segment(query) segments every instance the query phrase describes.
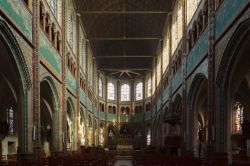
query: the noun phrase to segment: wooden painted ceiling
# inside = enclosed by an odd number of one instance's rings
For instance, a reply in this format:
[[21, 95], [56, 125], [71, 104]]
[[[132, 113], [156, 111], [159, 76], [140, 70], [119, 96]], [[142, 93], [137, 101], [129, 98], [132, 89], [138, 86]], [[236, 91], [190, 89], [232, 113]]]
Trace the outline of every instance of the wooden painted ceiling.
[[108, 75], [123, 79], [129, 79], [143, 76], [148, 71], [152, 69], [152, 64], [156, 55], [156, 51], [162, 37], [167, 15], [170, 10], [174, 0], [75, 0], [76, 7], [78, 12], [81, 16], [84, 28], [86, 32], [86, 36], [89, 41], [93, 51], [93, 55], [96, 60], [97, 64], [99, 70], [103, 71]]

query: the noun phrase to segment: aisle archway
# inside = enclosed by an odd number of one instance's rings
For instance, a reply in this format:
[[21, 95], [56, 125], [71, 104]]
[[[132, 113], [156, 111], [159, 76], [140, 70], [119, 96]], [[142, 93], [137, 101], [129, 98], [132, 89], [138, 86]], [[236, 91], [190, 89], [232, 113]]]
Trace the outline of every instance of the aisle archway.
[[[246, 143], [250, 138], [250, 136], [245, 133], [249, 133], [250, 125], [249, 126], [250, 116], [249, 112], [250, 108], [249, 102], [250, 104], [250, 66], [249, 64], [250, 58], [249, 54], [250, 50], [249, 44], [250, 40], [250, 19], [247, 20], [238, 25], [238, 27], [235, 31], [230, 40], [226, 48], [219, 67], [217, 78], [217, 84], [219, 87], [219, 98], [220, 112], [219, 116], [220, 120], [219, 127], [220, 125], [219, 132], [221, 133], [218, 138], [219, 138], [218, 147], [221, 150], [227, 151], [230, 154], [247, 154], [247, 147]], [[243, 113], [237, 117], [236, 117], [238, 113]]]
[[0, 155], [17, 154], [17, 150], [20, 153], [28, 151], [28, 139], [27, 135], [28, 129], [27, 125], [28, 115], [28, 92], [31, 86], [31, 81], [28, 69], [25, 60], [24, 56], [14, 36], [11, 31], [7, 25], [4, 21], [0, 20], [0, 51], [1, 49], [0, 57], [1, 61], [0, 62], [0, 115], [1, 129], [2, 131], [0, 143], [6, 148], [4, 149], [0, 148]]
[[204, 157], [206, 149], [206, 144], [208, 140], [208, 104], [208, 81], [205, 75], [201, 74], [197, 74], [193, 80], [188, 96], [188, 119], [189, 117], [188, 123], [189, 121], [188, 127], [189, 125], [188, 149], [189, 149], [193, 152], [196, 157]]
[[68, 98], [67, 100], [67, 104], [66, 121], [67, 126], [66, 131], [66, 137], [67, 143], [66, 141], [67, 145], [66, 146], [68, 151], [71, 151], [75, 149], [75, 135], [76, 131], [75, 122], [75, 118], [74, 107], [73, 102], [71, 98]]
[[58, 131], [58, 97], [56, 91], [55, 86], [51, 78], [50, 77], [46, 77], [41, 81], [40, 86], [40, 127], [41, 145], [45, 156], [50, 156], [53, 151], [57, 150], [58, 146], [58, 141], [56, 141], [58, 138], [55, 133]]

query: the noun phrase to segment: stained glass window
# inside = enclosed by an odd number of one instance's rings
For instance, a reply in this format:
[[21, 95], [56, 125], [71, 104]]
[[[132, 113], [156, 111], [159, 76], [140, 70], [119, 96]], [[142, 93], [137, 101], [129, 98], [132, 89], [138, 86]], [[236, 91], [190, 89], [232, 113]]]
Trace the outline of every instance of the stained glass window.
[[55, 16], [56, 12], [56, 0], [50, 0], [50, 4], [51, 10]]
[[9, 131], [9, 135], [13, 135], [14, 131], [14, 113], [12, 107], [9, 109], [8, 110], [8, 119]]
[[68, 18], [68, 25], [67, 23], [68, 29], [68, 40], [71, 47], [73, 47], [73, 13], [71, 13]]
[[161, 58], [159, 55], [157, 63], [157, 87], [159, 85], [161, 78]]
[[138, 83], [137, 82], [136, 89], [136, 100], [142, 100], [143, 96], [143, 86], [142, 82]]
[[147, 82], [147, 97], [150, 97], [151, 96], [152, 86], [152, 82], [150, 77]]
[[151, 95], [153, 95], [155, 91], [155, 80], [156, 78], [155, 73], [155, 69], [153, 70], [152, 81], [152, 91]]
[[61, 27], [62, 23], [62, 0], [57, 0], [57, 16], [58, 22], [60, 25]]
[[163, 69], [163, 73], [164, 73], [169, 63], [169, 47], [170, 49], [169, 45], [170, 43], [169, 32], [167, 32], [164, 39], [163, 46], [163, 54], [162, 59]]
[[147, 146], [151, 145], [151, 132], [152, 131], [148, 130], [146, 138], [146, 144]]
[[182, 37], [183, 33], [183, 22], [182, 15], [183, 17], [182, 6], [182, 0], [178, 0], [178, 2], [177, 0], [175, 6], [173, 10], [172, 21], [172, 52], [174, 52], [178, 45]]
[[186, 4], [187, 18], [187, 23], [188, 25], [191, 20], [197, 8], [198, 7], [201, 0], [186, 0]]
[[233, 126], [232, 126], [233, 128], [233, 132], [240, 132], [242, 131], [242, 127], [241, 125], [243, 122], [243, 109], [244, 109], [242, 105], [241, 106], [240, 102], [237, 101], [237, 103], [236, 101], [233, 107]]
[[86, 42], [83, 38], [82, 43], [82, 64], [83, 72], [86, 73]]
[[121, 101], [129, 101], [130, 99], [130, 88], [128, 84], [123, 84], [121, 87]]
[[115, 94], [114, 96], [115, 92], [115, 89], [114, 84], [109, 82], [108, 85], [108, 99], [110, 100], [114, 100], [115, 98]]
[[99, 79], [99, 97], [103, 97], [103, 86], [102, 81], [103, 80]]

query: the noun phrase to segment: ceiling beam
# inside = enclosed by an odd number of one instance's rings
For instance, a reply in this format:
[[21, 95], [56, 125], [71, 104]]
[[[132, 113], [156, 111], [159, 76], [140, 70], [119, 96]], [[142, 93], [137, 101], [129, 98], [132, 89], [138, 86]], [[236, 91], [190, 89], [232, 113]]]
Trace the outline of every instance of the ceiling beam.
[[154, 37], [96, 37], [94, 38], [89, 38], [89, 40], [94, 41], [131, 41], [135, 40], [133, 41], [140, 40], [159, 40], [162, 38]]
[[127, 15], [132, 14], [166, 14], [169, 12], [163, 11], [81, 11], [81, 14], [85, 15], [86, 14], [129, 14]]
[[112, 56], [97, 56], [93, 57], [96, 59], [100, 59], [115, 58], [152, 58], [155, 56], [151, 55], [114, 55]]
[[151, 68], [99, 68], [99, 70], [110, 71], [132, 71], [130, 70], [135, 71], [139, 71], [152, 70]]

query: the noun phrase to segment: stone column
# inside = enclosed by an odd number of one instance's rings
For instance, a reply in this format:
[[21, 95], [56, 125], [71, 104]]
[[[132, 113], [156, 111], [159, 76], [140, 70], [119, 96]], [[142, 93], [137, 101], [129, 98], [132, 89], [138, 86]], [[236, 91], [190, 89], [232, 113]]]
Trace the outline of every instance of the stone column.
[[44, 32], [46, 28], [46, 13], [42, 13], [43, 23], [42, 28]]
[[52, 24], [50, 22], [47, 26], [48, 30], [48, 36], [51, 41], [52, 41]]
[[208, 54], [208, 136], [207, 157], [207, 161], [208, 165], [212, 165], [218, 163], [218, 161], [220, 161], [220, 165], [226, 165], [228, 164], [227, 153], [222, 151], [218, 151], [218, 149], [216, 149], [216, 142], [220, 141], [219, 140], [215, 140], [216, 136], [215, 136], [217, 128], [215, 128], [216, 114], [216, 110], [215, 103], [216, 99], [215, 74], [215, 50], [214, 46], [215, 40], [215, 10], [214, 8], [215, 4], [214, 0], [208, 0], [208, 16], [209, 14], [208, 21], [208, 39], [209, 39], [208, 43], [209, 47]]
[[[76, 128], [77, 132], [77, 148], [75, 149], [80, 150], [81, 139], [78, 135], [80, 127], [80, 115], [81, 117], [80, 110], [80, 87], [81, 89], [80, 84], [80, 68], [79, 59], [80, 61], [79, 56], [80, 58], [79, 51], [80, 48], [79, 43], [80, 42], [79, 35], [80, 37], [79, 32], [79, 26], [78, 26], [76, 27], [77, 41], [76, 44], [77, 42], [76, 50], [76, 86], [77, 90], [76, 94], [77, 102], [77, 108], [76, 112], [77, 126]], [[76, 22], [77, 26], [79, 23], [80, 16], [79, 14], [75, 14], [77, 15], [76, 20]], [[55, 43], [55, 48], [56, 46], [56, 41]], [[56, 37], [56, 33], [55, 36]], [[54, 38], [56, 39], [58, 38]]]
[[202, 17], [202, 19], [203, 17], [202, 22], [204, 29], [206, 25], [206, 17], [205, 12], [203, 12]]
[[62, 128], [61, 126], [62, 132], [58, 133], [61, 135], [62, 145], [62, 149], [63, 153], [66, 153], [67, 151], [67, 145], [66, 136], [66, 132], [65, 132], [67, 128], [66, 125], [67, 125], [66, 120], [66, 88], [66, 84], [65, 80], [66, 74], [65, 70], [67, 65], [65, 64], [67, 63], [65, 59], [65, 38], [66, 32], [65, 34], [66, 23], [65, 19], [66, 21], [65, 1], [62, 1], [62, 42], [61, 46], [62, 64], [62, 107], [61, 116], [61, 120]]
[[197, 30], [196, 28], [196, 36], [197, 40], [198, 40], [200, 33], [200, 29], [199, 31], [200, 26], [198, 22], [196, 25]]
[[[39, 63], [39, 57], [38, 53], [39, 43], [39, 35], [40, 37], [38, 30], [39, 30], [38, 25], [39, 27], [39, 19], [37, 19], [39, 15], [39, 5], [38, 1], [34, 1], [33, 6], [33, 15], [32, 24], [33, 28], [32, 35], [32, 42], [34, 46], [33, 53], [33, 67], [32, 65], [33, 71], [33, 116], [33, 131], [32, 129], [33, 135], [33, 154], [36, 159], [39, 159], [40, 155], [41, 146], [40, 127], [40, 92]], [[20, 149], [24, 154], [20, 154], [20, 158], [26, 158], [27, 147], [24, 145], [25, 146]], [[27, 144], [28, 138], [24, 137], [22, 141], [23, 141], [23, 143]], [[22, 127], [26, 128], [26, 125]], [[23, 134], [29, 134], [24, 132]]]
[[58, 33], [56, 32], [54, 32], [54, 43], [53, 43], [55, 48], [57, 48], [57, 47], [58, 41], [57, 43], [58, 37], [57, 39]]
[[107, 120], [108, 106], [108, 101], [107, 97], [108, 93], [107, 86], [108, 82], [106, 76], [105, 78], [105, 89], [104, 87], [105, 91], [104, 89], [105, 99], [105, 112], [104, 110], [105, 114], [105, 123], [104, 132], [105, 130], [104, 135], [104, 139], [105, 137], [104, 142], [104, 147], [108, 147], [108, 141], [107, 143], [108, 139], [108, 127]]
[[182, 120], [181, 127], [181, 138], [182, 136], [181, 143], [181, 153], [185, 153], [186, 149], [187, 149], [186, 144], [186, 133], [187, 127], [186, 129], [187, 121], [187, 113], [186, 115], [187, 109], [187, 83], [186, 79], [187, 75], [186, 55], [187, 55], [189, 50], [189, 46], [185, 43], [189, 43], [189, 39], [188, 41], [187, 36], [186, 16], [186, 10], [185, 5], [186, 7], [186, 1], [183, 1], [183, 36], [182, 53], [181, 55], [182, 59], [182, 72], [183, 76], [182, 91], [182, 112], [181, 116]]

